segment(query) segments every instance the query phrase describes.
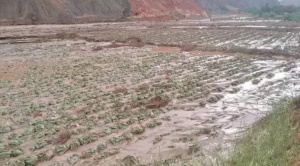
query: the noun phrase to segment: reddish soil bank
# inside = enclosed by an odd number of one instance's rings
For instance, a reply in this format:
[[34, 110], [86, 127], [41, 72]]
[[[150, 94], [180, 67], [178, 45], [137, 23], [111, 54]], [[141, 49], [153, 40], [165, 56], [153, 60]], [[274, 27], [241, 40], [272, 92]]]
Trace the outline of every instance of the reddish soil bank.
[[206, 12], [201, 8], [199, 4], [197, 4], [195, 0], [164, 0], [156, 1], [154, 4], [153, 0], [129, 0], [129, 1], [131, 5], [131, 15], [132, 15], [144, 18], [151, 17], [160, 17], [164, 16], [171, 17], [175, 15], [175, 16], [182, 15], [186, 16], [187, 15], [194, 15], [207, 16]]

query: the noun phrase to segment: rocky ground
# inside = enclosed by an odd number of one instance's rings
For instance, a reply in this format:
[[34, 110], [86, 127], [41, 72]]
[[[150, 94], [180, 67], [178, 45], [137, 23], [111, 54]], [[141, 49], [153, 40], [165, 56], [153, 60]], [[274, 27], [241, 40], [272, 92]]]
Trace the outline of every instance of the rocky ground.
[[244, 130], [268, 112], [272, 103], [282, 97], [299, 94], [300, 89], [299, 78], [300, 74], [299, 45], [299, 24], [272, 20], [261, 20], [244, 17], [229, 17], [210, 20], [191, 20], [160, 22], [133, 22], [74, 25], [9, 26], [1, 27], [0, 48], [0, 165], [47, 165], [51, 166], [68, 165], [133, 165], [134, 163], [149, 164], [159, 161], [172, 161], [198, 155], [204, 156], [204, 162], [212, 162], [228, 152]]

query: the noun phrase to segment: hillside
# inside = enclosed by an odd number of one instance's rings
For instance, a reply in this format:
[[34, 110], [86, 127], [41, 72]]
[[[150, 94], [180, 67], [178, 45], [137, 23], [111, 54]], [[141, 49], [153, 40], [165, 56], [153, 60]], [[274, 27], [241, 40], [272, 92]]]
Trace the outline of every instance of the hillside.
[[78, 0], [16, 0], [11, 1], [5, 0], [0, 0], [0, 23], [13, 24], [22, 24], [45, 23], [75, 23], [84, 22], [99, 21], [116, 20], [125, 17], [129, 16], [130, 9], [130, 5], [127, 0], [84, 0], [86, 1]]
[[243, 10], [249, 8], [259, 8], [268, 4], [271, 6], [279, 5], [279, 2], [276, 0], [196, 0], [204, 9], [210, 12], [215, 13], [226, 13], [232, 10], [234, 10], [238, 9]]
[[[162, 0], [154, 3], [150, 0], [84, 0], [86, 1], [78, 0], [15, 0], [11, 1], [5, 0], [0, 0], [0, 24], [32, 24], [55, 23], [65, 23], [63, 24], [103, 21], [115, 21], [120, 19], [129, 17], [131, 14], [136, 16], [137, 15], [142, 18], [147, 17], [153, 17], [168, 16], [173, 13], [185, 15], [191, 15], [189, 14], [206, 16], [206, 14], [195, 0]], [[130, 13], [131, 6], [132, 9]]]

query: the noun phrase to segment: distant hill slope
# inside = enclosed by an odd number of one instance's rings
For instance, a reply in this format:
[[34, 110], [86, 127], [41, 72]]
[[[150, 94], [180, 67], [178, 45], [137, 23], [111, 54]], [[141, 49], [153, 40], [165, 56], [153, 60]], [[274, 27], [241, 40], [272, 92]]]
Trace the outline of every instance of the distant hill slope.
[[300, 6], [300, 0], [283, 0], [280, 2], [282, 5], [287, 5], [285, 6], [291, 5]]
[[44, 23], [72, 23], [97, 21], [116, 20], [125, 17], [129, 16], [130, 12], [130, 5], [128, 0], [0, 0], [0, 23], [15, 24], [21, 24]]
[[132, 15], [135, 15], [141, 17], [155, 17], [167, 15], [171, 14], [172, 12], [176, 12], [185, 15], [196, 15], [207, 16], [206, 12], [201, 8], [199, 4], [197, 4], [195, 0], [161, 0], [153, 2], [153, 0], [129, 0], [131, 7]]
[[281, 4], [277, 1], [279, 0], [228, 0], [229, 4], [236, 7], [243, 9], [250, 8], [259, 8], [268, 4], [270, 6], [274, 6], [279, 5]]
[[204, 9], [209, 11], [213, 13], [224, 13], [228, 12], [232, 9], [239, 9], [243, 10], [249, 8], [259, 8], [268, 4], [271, 6], [280, 5], [280, 3], [276, 0], [196, 0]]
[[229, 5], [227, 0], [196, 0], [196, 2], [200, 4], [204, 9], [210, 13], [224, 13], [228, 12], [228, 8], [227, 5]]

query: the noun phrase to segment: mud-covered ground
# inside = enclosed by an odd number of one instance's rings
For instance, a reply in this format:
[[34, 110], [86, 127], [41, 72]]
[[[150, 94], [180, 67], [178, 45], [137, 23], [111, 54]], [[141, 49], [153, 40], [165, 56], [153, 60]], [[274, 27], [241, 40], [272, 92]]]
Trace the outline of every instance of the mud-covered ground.
[[282, 97], [299, 94], [300, 89], [299, 30], [300, 25], [292, 22], [282, 22], [274, 20], [263, 20], [241, 17], [206, 20], [190, 20], [163, 22], [134, 22], [87, 24], [83, 25], [52, 25], [0, 27], [0, 165], [39, 165], [44, 166], [75, 165], [79, 166], [96, 165], [118, 165], [149, 164], [158, 161], [171, 161], [201, 155], [206, 163], [213, 161], [223, 155], [227, 156], [235, 141], [240, 137], [244, 130], [268, 112], [272, 103]]

